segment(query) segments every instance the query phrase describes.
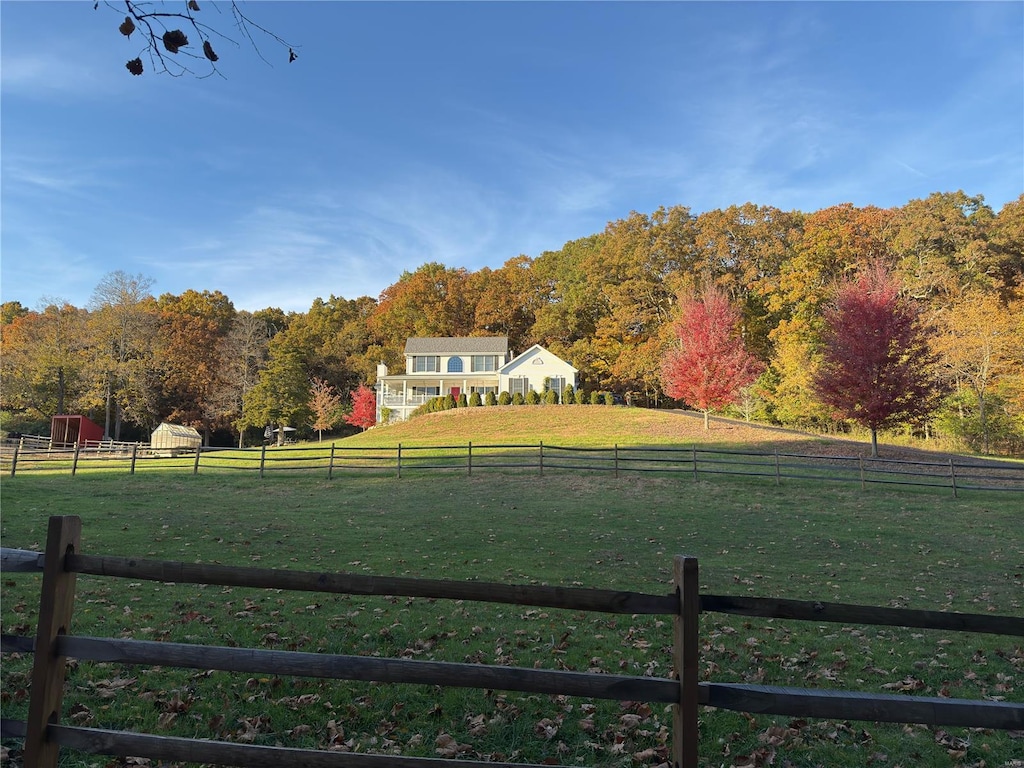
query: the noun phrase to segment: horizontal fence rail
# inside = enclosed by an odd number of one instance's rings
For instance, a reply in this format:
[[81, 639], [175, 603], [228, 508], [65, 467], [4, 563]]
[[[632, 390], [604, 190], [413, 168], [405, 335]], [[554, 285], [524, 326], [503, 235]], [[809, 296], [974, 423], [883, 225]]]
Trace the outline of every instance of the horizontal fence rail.
[[631, 446], [591, 447], [539, 444], [469, 444], [426, 446], [401, 445], [369, 448], [336, 445], [264, 446], [247, 449], [221, 448], [155, 449], [139, 444], [122, 444], [115, 450], [84, 446], [53, 448], [0, 448], [0, 473], [8, 475], [39, 471], [75, 474], [80, 471], [128, 472], [151, 470], [198, 472], [250, 472], [262, 477], [271, 472], [315, 472], [331, 478], [344, 473], [381, 473], [401, 477], [403, 473], [445, 471], [471, 474], [475, 471], [576, 472], [631, 473], [674, 473], [695, 478], [722, 475], [757, 477], [780, 484], [784, 479], [855, 483], [865, 488], [869, 485], [899, 485], [946, 489], [956, 495], [961, 491], [997, 491], [1024, 492], [1024, 463], [992, 459], [909, 460], [714, 449], [691, 446]]
[[796, 620], [900, 627], [1024, 636], [1024, 617], [1019, 617], [895, 608], [784, 599], [710, 595], [705, 594], [700, 597], [702, 611], [768, 618], [792, 619]]
[[[755, 617], [989, 633], [1024, 637], [1024, 617], [898, 609], [814, 601], [700, 594], [697, 559], [683, 556], [674, 558], [674, 593], [663, 595], [596, 589], [403, 578], [252, 568], [82, 554], [79, 539], [81, 522], [75, 517], [51, 517], [45, 553], [2, 549], [0, 565], [4, 573], [43, 572], [37, 637], [3, 635], [2, 652], [35, 653], [28, 722], [3, 720], [3, 737], [25, 740], [25, 765], [55, 767], [61, 746], [92, 754], [142, 757], [244, 766], [404, 766], [420, 768], [509, 765], [513, 764], [410, 757], [388, 754], [354, 754], [180, 738], [60, 724], [66, 658], [129, 665], [162, 666], [242, 673], [504, 690], [627, 701], [673, 704], [672, 762], [680, 768], [697, 768], [698, 706], [761, 714], [1014, 730], [1024, 729], [1024, 703], [698, 681], [700, 613], [719, 612]], [[76, 635], [69, 632], [77, 575], [271, 589], [506, 603], [585, 611], [672, 616], [672, 678], [309, 652]]]
[[633, 592], [536, 585], [510, 585], [498, 583], [422, 579], [418, 578], [369, 576], [346, 573], [329, 573], [229, 566], [76, 554], [65, 556], [65, 567], [69, 572], [162, 582], [189, 583], [362, 595], [395, 596], [478, 601], [623, 614], [668, 614], [673, 612], [676, 600], [674, 595], [662, 596]]
[[69, 636], [58, 639], [57, 650], [60, 655], [86, 660], [136, 665], [163, 665], [187, 668], [372, 682], [403, 683], [569, 695], [622, 701], [629, 700], [675, 703], [679, 700], [678, 682], [667, 679], [476, 664], [398, 659], [273, 650], [193, 645], [167, 642]]
[[938, 725], [1016, 730], [1024, 723], [1024, 706], [1002, 702], [899, 695], [888, 696], [853, 694], [847, 691], [817, 690], [744, 684], [701, 683], [701, 704], [722, 709], [759, 714], [786, 715], [796, 717], [899, 723], [922, 723]]

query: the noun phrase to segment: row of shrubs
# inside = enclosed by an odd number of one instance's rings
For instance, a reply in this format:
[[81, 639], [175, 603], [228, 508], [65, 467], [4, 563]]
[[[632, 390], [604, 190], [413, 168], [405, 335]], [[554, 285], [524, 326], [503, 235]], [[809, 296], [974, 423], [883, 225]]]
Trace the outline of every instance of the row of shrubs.
[[411, 416], [459, 408], [504, 405], [534, 405], [547, 404], [551, 405], [564, 404], [614, 405], [614, 397], [611, 392], [595, 391], [587, 393], [581, 389], [578, 393], [570, 384], [560, 393], [552, 388], [541, 393], [532, 390], [524, 395], [518, 392], [514, 394], [504, 391], [497, 395], [493, 392], [489, 392], [483, 397], [476, 391], [468, 396], [462, 392], [456, 397], [451, 394], [432, 398], [413, 412]]

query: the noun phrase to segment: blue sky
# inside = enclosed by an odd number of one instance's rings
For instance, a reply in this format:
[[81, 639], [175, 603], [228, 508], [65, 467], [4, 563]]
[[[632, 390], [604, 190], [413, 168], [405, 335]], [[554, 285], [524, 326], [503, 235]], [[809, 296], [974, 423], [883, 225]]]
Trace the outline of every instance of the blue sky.
[[[406, 271], [432, 260], [472, 270], [559, 248], [567, 241], [601, 231], [609, 221], [662, 206], [687, 205], [694, 213], [746, 202], [810, 211], [845, 202], [893, 207], [940, 190], [981, 194], [997, 210], [1024, 192], [1024, 3], [1016, 2], [705, 2], [455, 2], [243, 2], [247, 14], [297, 47], [295, 64], [270, 42], [260, 45], [269, 67], [248, 47], [217, 43], [222, 78], [131, 77], [123, 66], [141, 47], [117, 33], [120, 13], [88, 0], [37, 3], [3, 0], [0, 9], [0, 297], [36, 308], [43, 297], [59, 297], [85, 307], [102, 276], [116, 269], [153, 278], [153, 293], [220, 289], [241, 309], [307, 310], [316, 297], [377, 295]], [[199, 0], [203, 13], [218, 18], [210, 0]]]

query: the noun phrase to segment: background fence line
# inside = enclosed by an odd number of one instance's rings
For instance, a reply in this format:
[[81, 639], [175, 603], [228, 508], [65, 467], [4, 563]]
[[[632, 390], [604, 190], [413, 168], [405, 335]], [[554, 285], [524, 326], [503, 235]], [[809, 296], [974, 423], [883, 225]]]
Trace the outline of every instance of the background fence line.
[[911, 485], [949, 489], [954, 495], [969, 490], [1024, 492], [1024, 463], [992, 459], [910, 460], [853, 456], [819, 456], [778, 451], [764, 452], [682, 446], [638, 446], [584, 447], [543, 444], [469, 444], [422, 446], [405, 445], [371, 448], [328, 444], [276, 447], [187, 449], [169, 457], [165, 448], [154, 452], [146, 445], [130, 443], [105, 443], [57, 448], [36, 448], [19, 444], [0, 446], [0, 473], [11, 476], [26, 472], [124, 471], [130, 474], [147, 469], [179, 469], [196, 474], [202, 471], [254, 471], [262, 478], [266, 472], [321, 472], [329, 478], [344, 472], [404, 473], [415, 471], [466, 472], [496, 470], [534, 471], [542, 474], [546, 470], [620, 473], [679, 473], [697, 477], [720, 474], [767, 478], [778, 484], [787, 479], [858, 483], [863, 489], [870, 485]]

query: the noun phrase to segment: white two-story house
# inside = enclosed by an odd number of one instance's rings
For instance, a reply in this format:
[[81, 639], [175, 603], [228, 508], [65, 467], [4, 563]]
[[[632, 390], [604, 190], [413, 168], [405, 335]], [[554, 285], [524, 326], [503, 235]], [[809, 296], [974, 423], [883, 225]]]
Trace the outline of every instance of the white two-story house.
[[464, 393], [468, 396], [477, 391], [483, 399], [489, 391], [497, 395], [503, 391], [525, 394], [530, 391], [544, 392], [545, 386], [561, 393], [567, 385], [577, 386], [578, 369], [536, 344], [515, 357], [509, 350], [507, 337], [433, 337], [435, 338], [408, 338], [405, 350], [405, 372], [391, 375], [384, 364], [378, 365], [376, 390], [377, 398], [377, 422], [381, 423], [381, 408], [388, 407], [393, 421], [406, 419], [413, 410], [434, 397], [451, 394], [456, 397]]

